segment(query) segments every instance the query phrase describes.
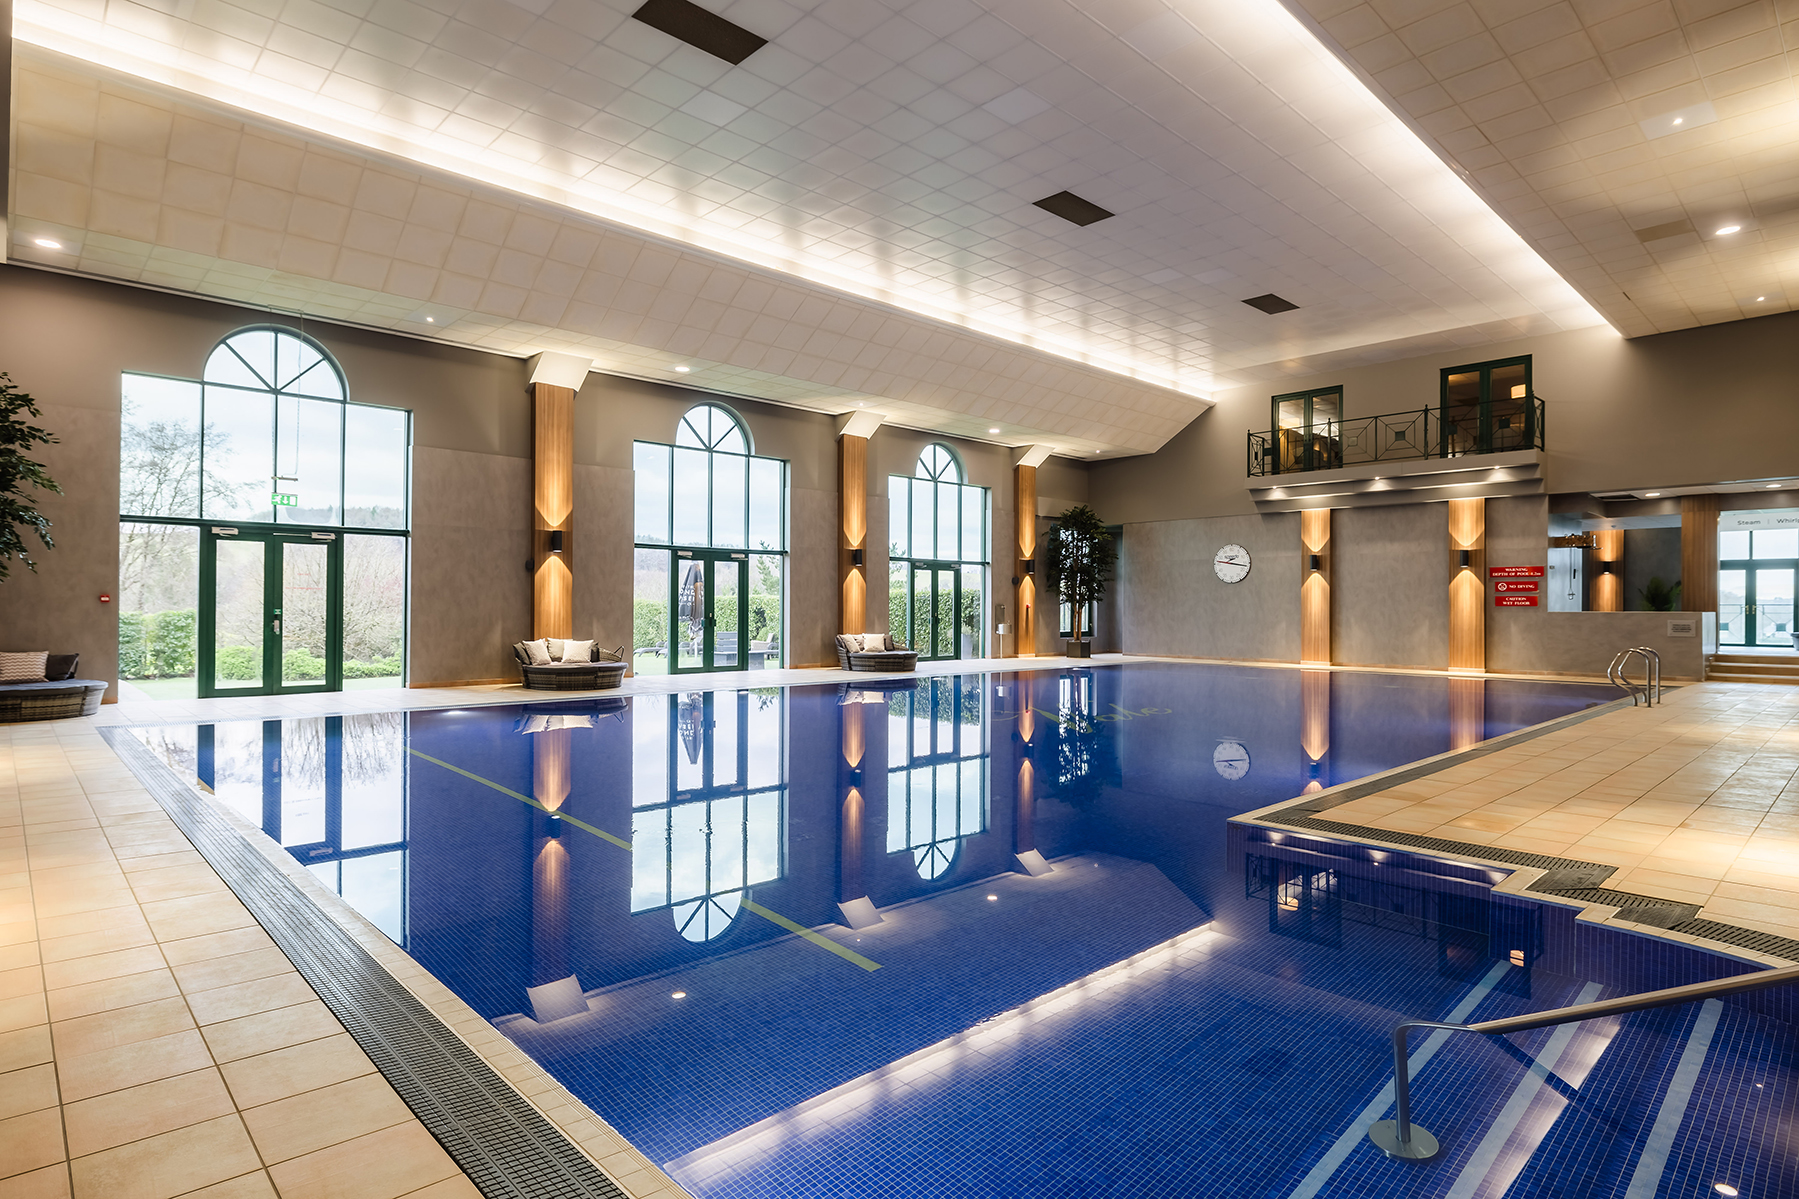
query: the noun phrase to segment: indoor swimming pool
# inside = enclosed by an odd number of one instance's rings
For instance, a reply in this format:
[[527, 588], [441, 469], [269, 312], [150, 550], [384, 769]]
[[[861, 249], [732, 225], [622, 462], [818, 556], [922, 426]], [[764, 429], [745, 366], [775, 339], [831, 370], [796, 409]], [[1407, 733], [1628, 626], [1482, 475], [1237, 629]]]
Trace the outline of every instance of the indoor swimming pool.
[[355, 716], [134, 729], [161, 760], [271, 837], [699, 1199], [835, 1196], [1056, 1197], [1603, 1196], [1799, 1195], [1790, 999], [1779, 990], [1497, 1038], [1414, 1039], [1414, 1113], [1445, 1145], [1431, 1163], [1390, 1162], [1361, 1133], [1391, 1108], [1390, 1030], [1399, 1018], [1485, 1019], [1741, 972], [1744, 962], [1573, 920], [1575, 908], [1493, 892], [1503, 871], [1235, 822], [1230, 817], [1611, 702], [1616, 690], [1583, 684], [1134, 662], [1086, 669], [850, 681], [830, 686], [707, 691]]

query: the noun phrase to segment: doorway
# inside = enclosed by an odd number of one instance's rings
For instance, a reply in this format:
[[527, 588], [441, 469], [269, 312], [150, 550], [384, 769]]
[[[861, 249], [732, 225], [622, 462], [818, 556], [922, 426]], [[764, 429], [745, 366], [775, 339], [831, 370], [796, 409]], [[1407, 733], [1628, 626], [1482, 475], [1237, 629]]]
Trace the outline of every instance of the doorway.
[[1272, 400], [1272, 416], [1279, 473], [1328, 469], [1342, 466], [1340, 427], [1342, 415], [1342, 388], [1336, 387], [1324, 390], [1275, 396]]
[[1799, 578], [1799, 530], [1732, 531], [1720, 533], [1720, 562], [1718, 592], [1718, 625], [1720, 645], [1793, 649], [1795, 585]]
[[1447, 458], [1470, 453], [1489, 453], [1531, 448], [1538, 443], [1536, 408], [1531, 377], [1531, 357], [1522, 357], [1444, 369], [1441, 373], [1441, 395], [1439, 413], [1439, 456]]
[[342, 542], [335, 532], [254, 530], [209, 525], [201, 537], [197, 662], [199, 698], [308, 693], [342, 689]]
[[725, 551], [680, 550], [676, 557], [676, 570], [670, 574], [673, 588], [670, 673], [751, 669], [765, 665], [763, 661], [751, 661], [767, 652], [753, 650], [748, 636], [748, 555]]
[[919, 653], [920, 659], [936, 661], [972, 658], [979, 655], [979, 608], [982, 591], [980, 567], [962, 563], [915, 560], [909, 563], [908, 609], [910, 618], [906, 642]]

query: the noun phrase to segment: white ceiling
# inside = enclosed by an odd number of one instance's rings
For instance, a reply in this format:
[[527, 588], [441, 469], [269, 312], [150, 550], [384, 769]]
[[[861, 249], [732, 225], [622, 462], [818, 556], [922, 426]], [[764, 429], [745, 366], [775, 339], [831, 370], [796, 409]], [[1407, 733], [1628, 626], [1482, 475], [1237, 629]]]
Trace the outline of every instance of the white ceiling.
[[[713, 8], [771, 41], [736, 68], [628, 18], [636, 0], [289, 0], [243, 8], [220, 0], [18, 0], [16, 36], [41, 50], [21, 54], [16, 113], [12, 256], [259, 303], [321, 306], [316, 313], [396, 328], [438, 314], [432, 333], [511, 352], [562, 349], [653, 378], [681, 354], [695, 383], [835, 410], [872, 402], [926, 427], [1111, 454], [1153, 450], [1202, 408], [1194, 401], [1227, 384], [1275, 377], [1334, 356], [1389, 357], [1593, 324], [1602, 318], [1275, 0], [1070, 4], [1055, 0], [739, 0]], [[507, 233], [396, 200], [398, 186], [457, 196], [472, 211], [504, 210]], [[1082, 229], [1033, 207], [1032, 201], [1066, 188], [1119, 214]], [[1270, 317], [1240, 302], [1272, 291], [1302, 308]], [[92, 96], [92, 122], [57, 117], [63, 94]], [[325, 195], [309, 193], [311, 160], [336, 162]], [[114, 110], [129, 101], [160, 131], [145, 138]], [[344, 193], [341, 175], [352, 168], [386, 184]], [[34, 244], [46, 229], [67, 240], [61, 257]]]
[[1347, 60], [1457, 166], [1504, 217], [1627, 337], [1786, 311], [1799, 296], [1799, 87], [1795, 81], [1795, 50], [1799, 50], [1798, 0], [1294, 0]]

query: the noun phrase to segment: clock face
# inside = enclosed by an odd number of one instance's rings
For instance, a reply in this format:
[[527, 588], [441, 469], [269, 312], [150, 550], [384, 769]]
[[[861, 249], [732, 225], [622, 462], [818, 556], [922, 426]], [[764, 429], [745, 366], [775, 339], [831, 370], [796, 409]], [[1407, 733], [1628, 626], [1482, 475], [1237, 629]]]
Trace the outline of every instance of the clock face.
[[1221, 740], [1214, 752], [1213, 761], [1215, 769], [1220, 776], [1228, 781], [1236, 781], [1245, 777], [1250, 768], [1250, 758], [1248, 750], [1241, 742], [1233, 740]]
[[1218, 578], [1227, 583], [1236, 583], [1242, 581], [1251, 570], [1251, 560], [1249, 552], [1242, 546], [1235, 544], [1229, 544], [1218, 550], [1214, 556], [1214, 570]]

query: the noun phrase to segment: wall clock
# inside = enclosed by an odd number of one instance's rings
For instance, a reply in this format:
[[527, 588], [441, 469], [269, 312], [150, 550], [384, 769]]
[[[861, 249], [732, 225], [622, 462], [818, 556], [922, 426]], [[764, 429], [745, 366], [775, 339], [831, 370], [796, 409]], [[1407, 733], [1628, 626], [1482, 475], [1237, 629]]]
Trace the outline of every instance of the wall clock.
[[1227, 544], [1214, 554], [1214, 570], [1218, 578], [1225, 582], [1234, 584], [1243, 580], [1251, 570], [1251, 558], [1248, 550], [1238, 544]]
[[1245, 777], [1251, 767], [1249, 752], [1244, 744], [1239, 741], [1229, 739], [1220, 741], [1213, 755], [1214, 768], [1221, 777], [1228, 781], [1236, 781]]

